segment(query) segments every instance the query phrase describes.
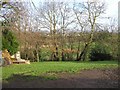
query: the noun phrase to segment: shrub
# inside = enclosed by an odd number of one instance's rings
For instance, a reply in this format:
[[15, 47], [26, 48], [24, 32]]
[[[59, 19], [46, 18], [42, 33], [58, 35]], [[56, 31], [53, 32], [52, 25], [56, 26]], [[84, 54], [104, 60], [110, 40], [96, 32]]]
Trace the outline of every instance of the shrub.
[[27, 60], [31, 60], [29, 61], [33, 62], [37, 61], [35, 50], [33, 49], [23, 48], [25, 49], [21, 50], [21, 58]]
[[2, 50], [3, 50], [7, 49], [10, 53], [11, 55], [15, 54], [18, 50], [19, 44], [17, 40], [17, 39], [14, 34], [11, 30], [6, 29], [2, 31]]
[[111, 60], [112, 58], [111, 54], [110, 56], [110, 52], [109, 48], [104, 45], [105, 44], [96, 43], [94, 47], [91, 49], [90, 56], [90, 60], [93, 61], [97, 61], [101, 60], [99, 61], [107, 60]]

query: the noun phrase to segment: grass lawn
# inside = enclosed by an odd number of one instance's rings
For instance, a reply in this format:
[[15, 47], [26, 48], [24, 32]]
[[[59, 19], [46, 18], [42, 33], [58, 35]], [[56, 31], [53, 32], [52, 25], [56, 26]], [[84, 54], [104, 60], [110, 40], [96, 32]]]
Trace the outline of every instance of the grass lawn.
[[58, 73], [62, 72], [75, 73], [80, 72], [80, 70], [91, 69], [97, 69], [112, 68], [117, 68], [118, 66], [118, 62], [116, 61], [96, 61], [92, 62], [38, 62], [40, 63], [36, 62], [32, 63], [29, 65], [26, 64], [14, 65], [7, 66], [2, 68], [2, 79], [5, 80], [10, 80], [18, 78], [21, 79], [26, 80], [37, 79], [39, 76], [39, 78], [50, 79], [56, 79], [55, 74]]

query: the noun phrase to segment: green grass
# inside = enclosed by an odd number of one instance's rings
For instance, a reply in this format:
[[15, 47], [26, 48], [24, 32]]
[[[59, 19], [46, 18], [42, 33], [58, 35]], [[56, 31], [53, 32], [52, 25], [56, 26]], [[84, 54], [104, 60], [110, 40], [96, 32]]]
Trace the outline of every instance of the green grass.
[[116, 61], [95, 61], [93, 62], [41, 62], [37, 63], [37, 62], [32, 63], [29, 65], [25, 64], [17, 65], [13, 65], [7, 66], [2, 68], [2, 79], [5, 80], [16, 79], [16, 78], [28, 80], [40, 78], [49, 79], [56, 79], [55, 74], [59, 72], [59, 73], [62, 72], [75, 73], [81, 71], [79, 70], [92, 69], [97, 69], [112, 68], [117, 68], [118, 66], [118, 62]]

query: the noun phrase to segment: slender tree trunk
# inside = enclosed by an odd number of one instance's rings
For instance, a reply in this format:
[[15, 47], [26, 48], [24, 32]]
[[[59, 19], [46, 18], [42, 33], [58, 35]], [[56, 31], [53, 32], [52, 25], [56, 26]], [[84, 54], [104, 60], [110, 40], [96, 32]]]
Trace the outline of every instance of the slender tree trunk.
[[86, 58], [86, 55], [90, 46], [92, 42], [93, 36], [94, 32], [93, 34], [94, 30], [94, 26], [92, 24], [92, 28], [91, 32], [88, 43], [86, 43], [84, 49], [83, 50], [80, 54], [77, 60], [78, 61], [82, 60], [83, 58], [83, 62]]
[[73, 51], [73, 46], [71, 42], [70, 49], [71, 49], [70, 56], [70, 60], [73, 60], [73, 54], [72, 49]]
[[77, 51], [77, 55], [76, 59], [77, 61], [79, 56], [80, 50], [80, 39], [79, 42]]
[[36, 53], [37, 62], [39, 62], [39, 53], [37, 48]]
[[63, 57], [65, 57], [64, 54], [63, 49], [62, 51], [62, 60], [63, 62], [65, 58]]
[[65, 39], [64, 34], [64, 30], [63, 28], [62, 39], [62, 44], [61, 42], [62, 46], [62, 55], [61, 53], [62, 57], [62, 61], [66, 60], [65, 59], [64, 47], [65, 43], [64, 45], [65, 41], [64, 37]]
[[39, 56], [38, 45], [38, 41], [36, 44], [36, 54], [37, 62], [39, 62]]

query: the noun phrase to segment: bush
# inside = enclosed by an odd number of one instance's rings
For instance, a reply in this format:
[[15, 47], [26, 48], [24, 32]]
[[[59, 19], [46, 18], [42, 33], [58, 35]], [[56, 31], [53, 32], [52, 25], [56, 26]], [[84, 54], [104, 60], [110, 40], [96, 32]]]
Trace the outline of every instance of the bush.
[[23, 48], [25, 49], [21, 50], [21, 58], [27, 60], [31, 60], [29, 61], [33, 62], [37, 61], [36, 54], [35, 52], [34, 54], [35, 50], [33, 49]]
[[11, 55], [15, 54], [18, 50], [19, 44], [17, 40], [17, 39], [14, 34], [11, 30], [6, 29], [2, 31], [2, 50], [3, 50], [7, 49], [10, 53]]
[[93, 61], [97, 61], [101, 60], [99, 61], [107, 60], [111, 60], [112, 58], [111, 54], [110, 56], [110, 52], [109, 48], [104, 45], [105, 44], [96, 43], [94, 47], [91, 49], [90, 56], [90, 60]]
[[41, 48], [40, 57], [40, 61], [49, 61], [51, 56], [51, 51], [48, 49], [43, 48], [42, 50]]

